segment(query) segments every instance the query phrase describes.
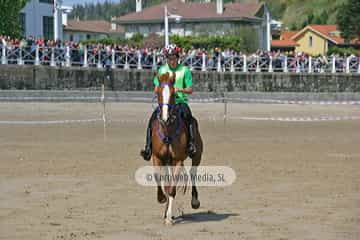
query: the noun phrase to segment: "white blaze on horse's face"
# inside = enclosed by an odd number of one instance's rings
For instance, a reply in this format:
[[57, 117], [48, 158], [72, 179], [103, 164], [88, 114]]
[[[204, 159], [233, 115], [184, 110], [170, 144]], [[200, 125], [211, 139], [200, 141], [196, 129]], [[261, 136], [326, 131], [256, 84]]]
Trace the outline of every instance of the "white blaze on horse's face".
[[170, 89], [169, 85], [165, 85], [163, 88], [162, 95], [163, 102], [162, 107], [162, 120], [166, 122], [168, 119], [168, 114], [169, 104], [168, 106], [170, 99]]

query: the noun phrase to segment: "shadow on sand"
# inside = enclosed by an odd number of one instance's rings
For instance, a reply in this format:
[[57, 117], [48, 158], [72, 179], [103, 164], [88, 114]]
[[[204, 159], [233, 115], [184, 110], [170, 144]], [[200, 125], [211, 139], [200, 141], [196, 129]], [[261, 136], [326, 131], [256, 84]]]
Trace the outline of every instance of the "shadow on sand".
[[189, 214], [185, 214], [181, 216], [176, 217], [174, 220], [176, 223], [186, 224], [184, 223], [201, 222], [206, 222], [221, 221], [226, 219], [232, 216], [238, 216], [238, 214], [234, 213], [218, 213], [211, 211], [205, 211], [201, 212], [193, 213]]

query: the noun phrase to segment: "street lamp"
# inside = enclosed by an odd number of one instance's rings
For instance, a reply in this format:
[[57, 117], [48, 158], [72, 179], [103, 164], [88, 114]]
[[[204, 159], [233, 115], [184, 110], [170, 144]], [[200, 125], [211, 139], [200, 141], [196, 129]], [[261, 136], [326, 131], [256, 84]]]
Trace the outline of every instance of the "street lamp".
[[169, 26], [168, 19], [175, 19], [176, 22], [180, 22], [182, 18], [182, 16], [173, 14], [169, 14], [167, 8], [166, 4], [164, 7], [164, 21], [165, 41], [165, 46], [168, 46], [169, 44]]
[[56, 41], [58, 38], [58, 5], [57, 0], [54, 0], [53, 4], [54, 4], [53, 16], [54, 18], [53, 17], [54, 21], [54, 40]]
[[54, 10], [53, 11], [54, 27], [53, 25], [54, 31], [54, 40], [62, 39], [62, 35], [60, 33], [59, 24], [61, 27], [61, 25], [59, 21], [59, 14], [61, 18], [62, 13], [62, 9], [61, 8], [62, 4], [62, 0], [54, 0], [53, 3]]

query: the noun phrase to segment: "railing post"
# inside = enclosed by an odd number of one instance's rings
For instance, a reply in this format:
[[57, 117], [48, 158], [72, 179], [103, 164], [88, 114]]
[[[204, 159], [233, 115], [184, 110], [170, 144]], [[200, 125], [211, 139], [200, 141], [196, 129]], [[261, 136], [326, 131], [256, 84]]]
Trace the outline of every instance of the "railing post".
[[3, 65], [7, 64], [6, 50], [7, 48], [6, 44], [4, 45], [3, 45], [2, 49], [2, 53], [1, 62]]
[[350, 57], [347, 57], [346, 60], [346, 73], [350, 73]]
[[221, 72], [222, 71], [221, 66], [221, 54], [219, 54], [218, 57], [217, 68], [217, 72]]
[[256, 72], [261, 72], [259, 61], [259, 56], [256, 56]]
[[247, 57], [244, 53], [243, 58], [243, 72], [247, 72]]
[[192, 72], [194, 68], [193, 67], [193, 58], [191, 55], [190, 60], [190, 69]]
[[312, 73], [313, 72], [312, 67], [312, 56], [309, 56], [308, 61], [308, 73]]
[[126, 54], [125, 57], [125, 64], [124, 69], [129, 69], [128, 56], [128, 51], [126, 51], [125, 54]]
[[111, 68], [114, 69], [116, 68], [115, 57], [115, 49], [110, 50], [112, 51], [112, 63]]
[[71, 65], [71, 60], [70, 51], [70, 47], [68, 46], [66, 46], [65, 61], [66, 61], [65, 64], [66, 67], [70, 67]]
[[272, 73], [273, 71], [273, 58], [274, 57], [270, 56], [269, 68], [269, 72]]
[[300, 73], [300, 66], [299, 59], [297, 56], [296, 61], [296, 73]]
[[284, 67], [283, 72], [287, 73], [288, 71], [287, 58], [287, 56], [285, 56], [284, 59]]
[[334, 55], [332, 58], [332, 71], [330, 72], [335, 73], [336, 73], [336, 59]]
[[138, 60], [137, 69], [140, 70], [142, 69], [141, 59], [142, 57], [141, 52], [139, 49], [137, 53], [138, 57]]
[[231, 61], [230, 72], [235, 72], [234, 63], [234, 55], [231, 55]]
[[51, 49], [51, 57], [50, 66], [55, 67], [56, 66], [55, 57], [55, 49], [53, 46]]
[[153, 57], [152, 70], [155, 70], [153, 71], [157, 70], [156, 57], [156, 52], [157, 51], [153, 50]]
[[206, 54], [204, 53], [202, 53], [202, 71], [206, 71]]
[[357, 73], [360, 74], [360, 55], [358, 58], [358, 69]]
[[101, 51], [101, 50], [100, 48], [98, 51], [98, 57], [97, 68], [101, 69], [102, 67]]
[[35, 65], [38, 66], [40, 65], [39, 50], [39, 45], [36, 45], [35, 52]]
[[88, 67], [88, 51], [87, 46], [84, 46], [84, 58], [83, 67]]
[[19, 56], [18, 54], [17, 64], [19, 65], [23, 65], [24, 63], [23, 64], [22, 53], [22, 49], [19, 45], [18, 51], [19, 49]]

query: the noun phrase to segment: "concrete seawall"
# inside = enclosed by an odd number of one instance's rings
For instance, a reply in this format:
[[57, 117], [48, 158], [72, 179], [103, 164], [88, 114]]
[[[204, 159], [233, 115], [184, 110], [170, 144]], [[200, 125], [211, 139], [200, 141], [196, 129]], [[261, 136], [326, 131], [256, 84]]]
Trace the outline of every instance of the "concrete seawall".
[[[196, 92], [201, 92], [207, 95], [216, 96], [223, 94], [246, 94], [262, 96], [280, 97], [289, 94], [297, 99], [300, 96], [312, 95], [313, 97], [320, 96], [340, 99], [356, 98], [360, 92], [360, 74], [307, 74], [285, 73], [232, 73], [228, 72], [224, 73], [210, 72], [193, 72], [194, 88]], [[89, 90], [93, 90], [100, 89], [102, 83], [105, 78], [106, 89], [110, 91], [137, 91], [141, 92], [153, 90], [152, 79], [154, 72], [150, 70], [135, 70], [137, 69], [125, 70], [117, 69], [110, 72], [109, 78], [106, 78], [106, 72], [104, 69], [90, 68], [73, 68], [41, 66], [36, 66], [0, 65], [0, 92], [6, 93], [3, 90], [45, 90], [58, 91], [69, 90], [73, 91], [88, 90], [79, 92], [85, 93]]]

